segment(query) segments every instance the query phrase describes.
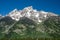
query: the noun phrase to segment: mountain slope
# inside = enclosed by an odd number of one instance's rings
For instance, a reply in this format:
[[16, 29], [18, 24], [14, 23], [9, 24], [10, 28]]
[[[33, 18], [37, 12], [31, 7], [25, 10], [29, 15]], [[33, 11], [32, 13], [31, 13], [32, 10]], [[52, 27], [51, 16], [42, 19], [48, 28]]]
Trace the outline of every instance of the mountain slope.
[[0, 38], [6, 36], [4, 35], [9, 33], [10, 26], [13, 24], [14, 24], [15, 21], [11, 19], [13, 18], [7, 16], [0, 19], [0, 36], [1, 34]]
[[51, 36], [56, 37], [60, 37], [60, 16], [51, 16], [53, 17], [49, 17], [44, 23], [46, 27], [46, 32], [50, 34]]
[[[59, 30], [60, 26], [59, 27], [60, 23], [60, 17], [58, 16], [53, 16], [51, 17], [50, 17], [44, 21], [38, 24], [32, 20], [26, 17], [21, 18], [19, 21], [15, 21], [11, 19], [13, 18], [9, 17], [5, 17], [0, 20], [0, 25], [1, 25], [0, 28], [1, 28], [0, 31], [1, 38], [6, 38], [10, 39], [13, 38], [11, 39], [15, 38], [19, 38], [17, 39], [22, 38], [50, 38], [57, 37], [55, 38], [60, 37], [60, 33], [59, 35], [60, 31], [60, 28]], [[3, 24], [1, 24], [1, 23], [2, 23]]]

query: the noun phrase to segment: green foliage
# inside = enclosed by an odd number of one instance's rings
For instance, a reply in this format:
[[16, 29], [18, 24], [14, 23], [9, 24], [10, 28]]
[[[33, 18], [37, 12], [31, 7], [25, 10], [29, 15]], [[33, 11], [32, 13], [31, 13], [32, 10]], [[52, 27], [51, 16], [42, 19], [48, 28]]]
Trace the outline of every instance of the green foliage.
[[[47, 31], [45, 32], [50, 33], [48, 34], [54, 37], [60, 37], [60, 20], [59, 22], [60, 18], [59, 20], [60, 17], [56, 16], [57, 17], [53, 16], [55, 17], [51, 17], [47, 19], [44, 23], [47, 28], [46, 27]], [[49, 29], [50, 29], [50, 30], [49, 31]]]
[[[44, 40], [45, 40], [45, 38], [58, 38], [59, 37], [60, 38], [60, 21], [58, 20], [58, 17], [50, 17], [50, 18], [48, 18], [48, 19], [42, 22], [43, 22], [38, 24], [32, 20], [28, 18], [26, 18], [26, 17], [22, 18], [19, 21], [15, 21], [11, 19], [10, 17], [5, 17], [6, 18], [0, 19], [0, 39], [5, 39], [6, 38], [6, 40], [10, 39], [10, 40], [18, 40], [18, 39], [22, 39], [23, 40], [24, 37], [24, 40], [30, 38], [30, 39], [34, 40], [34, 39], [40, 39], [40, 38], [44, 38]], [[5, 30], [8, 29], [8, 32], [7, 33], [3, 33]], [[9, 28], [10, 26], [11, 28]], [[9, 29], [8, 28], [9, 28]]]

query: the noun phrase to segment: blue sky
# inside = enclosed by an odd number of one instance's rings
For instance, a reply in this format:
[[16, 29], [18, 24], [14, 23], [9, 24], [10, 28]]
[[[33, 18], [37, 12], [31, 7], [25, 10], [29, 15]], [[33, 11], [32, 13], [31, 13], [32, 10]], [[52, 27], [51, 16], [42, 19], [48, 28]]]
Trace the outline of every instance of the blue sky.
[[0, 0], [0, 14], [4, 15], [8, 14], [8, 13], [16, 8], [19, 10], [19, 9], [23, 9], [24, 7], [33, 6], [34, 9], [47, 11], [48, 12], [54, 12], [52, 13], [60, 14], [60, 0]]

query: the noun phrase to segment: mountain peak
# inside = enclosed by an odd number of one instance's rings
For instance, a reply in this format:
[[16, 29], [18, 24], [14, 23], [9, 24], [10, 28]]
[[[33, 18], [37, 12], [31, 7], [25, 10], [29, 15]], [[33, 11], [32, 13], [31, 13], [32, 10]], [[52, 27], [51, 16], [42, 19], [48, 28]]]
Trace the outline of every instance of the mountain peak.
[[17, 11], [17, 9], [14, 9], [13, 12]]
[[27, 6], [29, 7], [25, 7], [24, 9], [33, 9], [33, 7], [31, 6]]
[[33, 7], [31, 6], [27, 7], [26, 7], [22, 10], [32, 11], [33, 9]]
[[13, 19], [17, 21], [19, 21], [21, 17], [26, 17], [35, 21], [39, 22], [45, 19], [49, 16], [58, 16], [56, 14], [43, 11], [37, 11], [35, 8], [34, 10], [32, 6], [28, 6], [30, 7], [25, 7], [24, 9], [19, 11], [20, 10], [15, 9], [8, 14], [8, 16], [9, 16]]

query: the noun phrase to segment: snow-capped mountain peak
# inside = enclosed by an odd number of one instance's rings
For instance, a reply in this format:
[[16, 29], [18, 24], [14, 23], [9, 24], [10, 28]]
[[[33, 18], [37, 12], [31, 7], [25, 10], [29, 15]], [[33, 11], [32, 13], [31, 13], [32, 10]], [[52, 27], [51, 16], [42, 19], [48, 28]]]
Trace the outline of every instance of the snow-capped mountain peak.
[[27, 7], [26, 7], [22, 10], [26, 10], [29, 11], [33, 10], [33, 7], [31, 6]]
[[17, 10], [18, 9], [14, 9], [13, 12], [16, 12]]
[[32, 6], [28, 6], [30, 7], [26, 7], [22, 10], [19, 10], [15, 9], [8, 14], [8, 16], [9, 16], [14, 20], [19, 21], [21, 17], [26, 17], [33, 20], [34, 21], [39, 22], [43, 22], [41, 21], [45, 19], [49, 16], [58, 16], [56, 14], [43, 11], [37, 11], [35, 8], [34, 10]]
[[21, 16], [20, 13], [21, 12], [16, 9], [14, 9], [14, 10], [10, 12], [7, 16], [9, 16], [13, 19], [17, 21], [18, 21]]

